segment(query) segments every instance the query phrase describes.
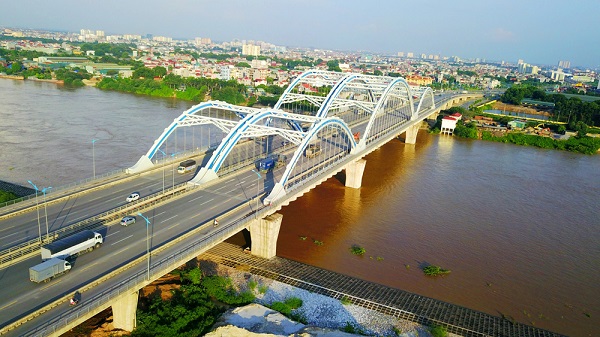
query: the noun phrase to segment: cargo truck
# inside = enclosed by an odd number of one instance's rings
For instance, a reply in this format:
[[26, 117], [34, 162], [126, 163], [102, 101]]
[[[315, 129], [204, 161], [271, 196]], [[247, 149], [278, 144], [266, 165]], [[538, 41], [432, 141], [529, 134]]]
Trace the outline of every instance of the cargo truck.
[[41, 251], [41, 256], [43, 261], [53, 258], [58, 258], [67, 259], [72, 256], [81, 254], [87, 251], [91, 251], [95, 248], [98, 248], [103, 242], [103, 238], [101, 234], [88, 230], [86, 230], [42, 246]]
[[47, 282], [55, 277], [68, 272], [71, 268], [70, 262], [57, 258], [52, 258], [48, 260], [30, 268], [29, 269], [30, 281], [38, 283], [43, 282]]
[[317, 156], [321, 154], [321, 149], [320, 145], [316, 144], [309, 144], [309, 146], [305, 149], [305, 153], [304, 153], [307, 158], [312, 158]]
[[260, 172], [268, 172], [272, 170], [277, 167], [279, 167], [285, 164], [287, 157], [283, 155], [276, 154], [272, 154], [263, 159], [260, 160], [257, 164], [257, 168], [258, 168]]
[[189, 159], [182, 162], [180, 164], [177, 169], [177, 172], [180, 173], [184, 173], [189, 172], [195, 169], [196, 167], [196, 161], [194, 160]]

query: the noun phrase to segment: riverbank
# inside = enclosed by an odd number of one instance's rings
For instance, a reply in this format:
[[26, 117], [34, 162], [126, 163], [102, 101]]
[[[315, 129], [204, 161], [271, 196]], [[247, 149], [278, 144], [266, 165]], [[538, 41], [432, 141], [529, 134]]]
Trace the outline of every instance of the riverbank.
[[[196, 260], [204, 276], [212, 276], [216, 275], [229, 278], [237, 291], [251, 291], [256, 295], [255, 304], [227, 311], [210, 330], [214, 332], [218, 327], [233, 326], [240, 328], [247, 328], [250, 321], [244, 321], [239, 318], [231, 319], [232, 313], [246, 310], [255, 310], [257, 304], [267, 307], [277, 301], [282, 302], [286, 299], [293, 297], [302, 299], [302, 306], [295, 312], [304, 319], [304, 324], [293, 322], [289, 323], [299, 329], [314, 330], [315, 332], [304, 336], [334, 336], [334, 334], [324, 334], [328, 331], [352, 332], [356, 334], [375, 336], [400, 336], [404, 337], [431, 336], [427, 327], [405, 320], [400, 319], [352, 304], [344, 304], [338, 300], [311, 292], [260, 276], [254, 275], [242, 270], [221, 265], [202, 257]], [[121, 336], [130, 334], [113, 328], [111, 309], [107, 309], [62, 336], [65, 337], [85, 336], [96, 337]], [[140, 291], [140, 303], [154, 296], [159, 296], [164, 300], [168, 300], [173, 296], [173, 290], [180, 288], [179, 276], [170, 274], [157, 280]], [[278, 330], [261, 332], [275, 334], [280, 337]], [[247, 318], [254, 321], [258, 318]]]

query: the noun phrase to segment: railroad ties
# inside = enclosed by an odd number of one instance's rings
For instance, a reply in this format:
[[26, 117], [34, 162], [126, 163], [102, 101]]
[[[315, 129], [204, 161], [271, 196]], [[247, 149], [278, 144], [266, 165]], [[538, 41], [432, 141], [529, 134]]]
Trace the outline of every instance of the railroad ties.
[[234, 268], [243, 266], [248, 272], [316, 293], [341, 300], [343, 298], [350, 300], [353, 304], [399, 318], [426, 325], [437, 324], [445, 326], [449, 332], [468, 337], [494, 336], [499, 337], [563, 337], [563, 335], [513, 321], [512, 319], [494, 316], [478, 311], [393, 288], [330, 271], [279, 257], [265, 259], [246, 253], [238, 246], [223, 242], [207, 251], [200, 258], [205, 257], [220, 264]]

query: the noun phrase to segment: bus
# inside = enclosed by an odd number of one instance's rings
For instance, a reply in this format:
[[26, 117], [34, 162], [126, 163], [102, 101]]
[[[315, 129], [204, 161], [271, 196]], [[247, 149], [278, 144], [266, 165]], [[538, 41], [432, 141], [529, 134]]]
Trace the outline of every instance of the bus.
[[182, 162], [180, 164], [177, 169], [177, 172], [182, 174], [183, 173], [189, 172], [195, 169], [196, 167], [196, 161], [194, 160], [189, 159]]

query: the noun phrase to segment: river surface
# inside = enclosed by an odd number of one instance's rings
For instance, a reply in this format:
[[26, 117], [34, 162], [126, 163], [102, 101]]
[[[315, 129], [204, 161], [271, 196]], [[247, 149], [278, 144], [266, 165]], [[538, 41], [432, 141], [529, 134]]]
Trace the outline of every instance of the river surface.
[[[366, 157], [367, 163], [361, 189], [344, 188], [342, 174], [332, 178], [283, 209], [284, 218], [278, 241], [277, 255], [496, 315], [506, 314], [518, 321], [572, 336], [600, 336], [600, 160], [600, 155], [591, 156], [490, 142], [463, 140], [449, 136], [430, 135], [421, 131], [414, 146], [395, 140]], [[0, 179], [26, 186], [29, 179], [42, 186], [61, 186], [92, 176], [92, 139], [97, 139], [94, 149], [96, 175], [129, 167], [146, 151], [169, 123], [192, 103], [101, 91], [94, 88], [66, 89], [55, 84], [26, 81], [0, 80]], [[419, 267], [429, 263], [452, 270], [447, 276], [435, 278], [424, 276]], [[355, 244], [367, 249], [364, 257], [353, 256], [348, 249]], [[314, 240], [322, 241], [324, 245], [315, 245]]]

